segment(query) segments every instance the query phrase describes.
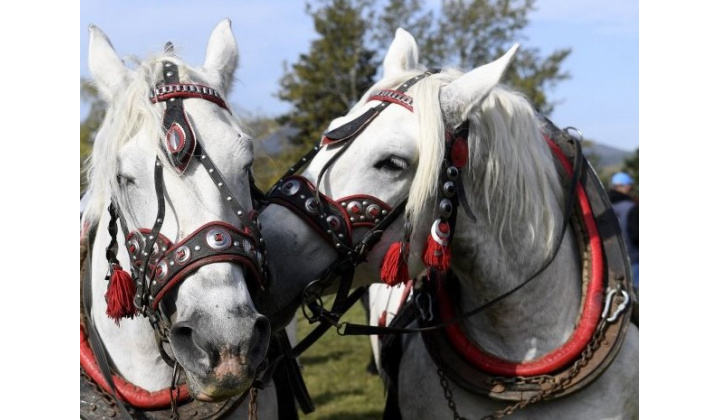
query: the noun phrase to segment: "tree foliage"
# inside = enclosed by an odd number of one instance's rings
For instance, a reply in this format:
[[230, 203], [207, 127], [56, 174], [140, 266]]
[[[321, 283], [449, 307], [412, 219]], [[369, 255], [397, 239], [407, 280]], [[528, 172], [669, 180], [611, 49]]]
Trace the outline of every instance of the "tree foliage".
[[549, 116], [555, 104], [549, 100], [546, 92], [571, 76], [561, 69], [563, 61], [571, 54], [571, 49], [560, 49], [543, 58], [538, 49], [524, 43], [525, 37], [522, 32], [529, 23], [528, 14], [535, 10], [535, 0], [442, 0], [439, 15], [425, 9], [424, 0], [389, 0], [378, 20], [373, 38], [378, 45], [390, 45], [397, 27], [402, 27], [410, 32], [417, 40], [422, 62], [429, 68], [438, 68], [452, 66], [468, 70], [490, 62], [504, 54], [513, 43], [520, 41], [521, 47], [507, 72], [504, 82], [525, 94], [539, 111]]
[[319, 7], [315, 9], [308, 3], [305, 11], [312, 16], [315, 30], [321, 37], [312, 42], [309, 53], [300, 55], [299, 60], [288, 69], [286, 62], [285, 73], [281, 79], [278, 97], [293, 104], [293, 110], [280, 118], [280, 122], [291, 124], [299, 130], [298, 134], [293, 140], [294, 144], [309, 147], [319, 141], [322, 131], [327, 128], [332, 119], [345, 114], [357, 101], [362, 93], [373, 84], [377, 66], [374, 52], [366, 47], [366, 39], [373, 16], [371, 9], [372, 0], [322, 0]]
[[81, 164], [80, 173], [80, 190], [81, 196], [87, 185], [86, 173], [87, 165], [87, 160], [90, 156], [97, 131], [104, 118], [106, 111], [106, 105], [100, 98], [96, 86], [91, 83], [88, 79], [81, 78], [80, 83], [80, 96], [82, 101], [86, 102], [89, 106], [88, 114], [80, 124], [80, 160]]

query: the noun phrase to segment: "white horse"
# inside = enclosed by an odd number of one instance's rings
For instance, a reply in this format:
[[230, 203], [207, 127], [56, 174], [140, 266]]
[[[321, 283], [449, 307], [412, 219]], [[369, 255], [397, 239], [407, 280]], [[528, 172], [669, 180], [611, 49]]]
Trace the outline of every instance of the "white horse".
[[[357, 268], [353, 288], [379, 278], [392, 285], [417, 277], [406, 322], [394, 325], [395, 330], [365, 329], [396, 345], [389, 346], [394, 360], [383, 358], [390, 396], [385, 418], [424, 419], [453, 418], [498, 418], [508, 415], [518, 419], [635, 419], [639, 417], [638, 328], [629, 322], [631, 292], [627, 282], [630, 267], [606, 196], [592, 169], [578, 150], [579, 142], [536, 113], [525, 97], [498, 84], [517, 49], [517, 45], [496, 61], [465, 73], [453, 68], [431, 73], [419, 64], [417, 44], [411, 35], [399, 28], [384, 60], [384, 75], [347, 115], [333, 121], [320, 144], [278, 181], [269, 194], [271, 204], [260, 213], [274, 286], [257, 304], [266, 315], [284, 320], [303, 302], [313, 318], [332, 322], [338, 312], [323, 307], [321, 296], [337, 289], [344, 300], [349, 286], [330, 281], [335, 273], [344, 279]], [[339, 329], [350, 334], [351, 324]]]
[[211, 33], [203, 67], [192, 67], [176, 56], [170, 43], [163, 52], [130, 68], [120, 59], [106, 35], [99, 28], [90, 25], [89, 67], [100, 94], [110, 107], [95, 140], [88, 179], [89, 187], [81, 220], [81, 392], [81, 418], [127, 417], [154, 418], [186, 418], [199, 414], [207, 418], [247, 418], [249, 408], [276, 417], [275, 393], [249, 391], [262, 370], [271, 335], [269, 320], [255, 309], [252, 296], [262, 293], [266, 272], [264, 251], [252, 204], [250, 169], [253, 162], [253, 141], [223, 99], [230, 91], [238, 61], [237, 47], [229, 19], [223, 21]]

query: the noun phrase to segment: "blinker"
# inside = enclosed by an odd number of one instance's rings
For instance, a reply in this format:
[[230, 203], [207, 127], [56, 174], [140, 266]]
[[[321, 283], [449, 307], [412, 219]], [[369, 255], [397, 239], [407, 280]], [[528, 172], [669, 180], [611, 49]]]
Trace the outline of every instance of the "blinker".
[[359, 117], [335, 129], [325, 133], [321, 142], [321, 146], [332, 144], [337, 144], [353, 137], [358, 133], [380, 113], [375, 108], [371, 108], [364, 113]]

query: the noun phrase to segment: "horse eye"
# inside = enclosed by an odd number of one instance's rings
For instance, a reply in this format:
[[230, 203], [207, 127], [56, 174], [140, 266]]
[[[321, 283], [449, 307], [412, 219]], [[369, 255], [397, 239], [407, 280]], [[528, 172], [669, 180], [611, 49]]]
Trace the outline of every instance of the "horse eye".
[[405, 159], [395, 156], [391, 156], [387, 158], [379, 161], [373, 166], [377, 169], [383, 169], [391, 171], [401, 171], [407, 169], [408, 165], [407, 161]]
[[117, 177], [117, 181], [119, 185], [123, 187], [127, 187], [133, 185], [135, 185], [135, 178], [128, 176], [120, 174], [118, 174]]

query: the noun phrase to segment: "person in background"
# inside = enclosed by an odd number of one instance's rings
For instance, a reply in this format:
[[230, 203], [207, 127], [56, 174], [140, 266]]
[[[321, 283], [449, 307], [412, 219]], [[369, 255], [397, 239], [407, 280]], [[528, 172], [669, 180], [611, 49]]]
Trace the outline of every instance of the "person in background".
[[635, 290], [639, 293], [639, 204], [633, 198], [631, 194], [634, 187], [634, 181], [632, 177], [624, 172], [617, 172], [612, 176], [608, 193], [609, 198], [620, 223], [620, 226], [632, 267], [632, 280]]

